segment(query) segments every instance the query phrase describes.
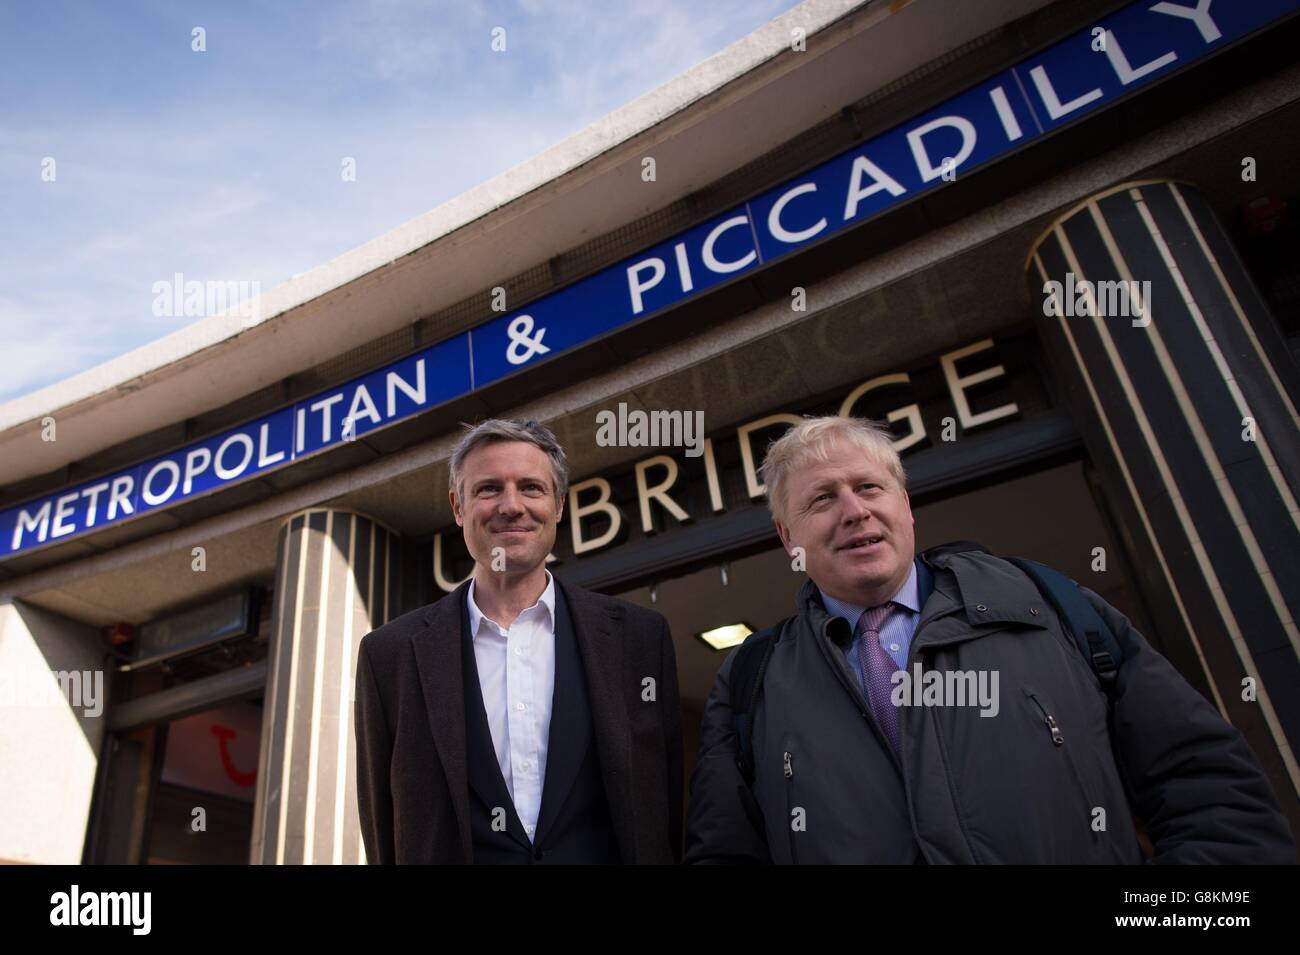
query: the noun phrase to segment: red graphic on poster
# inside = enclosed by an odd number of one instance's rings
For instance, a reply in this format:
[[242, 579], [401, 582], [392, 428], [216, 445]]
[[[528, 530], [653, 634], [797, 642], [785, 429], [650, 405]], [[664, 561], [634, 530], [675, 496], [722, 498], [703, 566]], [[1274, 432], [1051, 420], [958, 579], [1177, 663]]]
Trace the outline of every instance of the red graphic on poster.
[[254, 784], [256, 777], [256, 771], [245, 772], [241, 771], [236, 767], [227, 747], [227, 742], [236, 736], [236, 731], [228, 727], [218, 724], [213, 724], [210, 731], [218, 738], [222, 765], [228, 777], [238, 785], [247, 787]]
[[212, 793], [252, 803], [255, 797], [262, 725], [262, 709], [257, 705], [241, 701], [227, 704], [173, 721], [168, 728], [161, 781], [202, 792]]

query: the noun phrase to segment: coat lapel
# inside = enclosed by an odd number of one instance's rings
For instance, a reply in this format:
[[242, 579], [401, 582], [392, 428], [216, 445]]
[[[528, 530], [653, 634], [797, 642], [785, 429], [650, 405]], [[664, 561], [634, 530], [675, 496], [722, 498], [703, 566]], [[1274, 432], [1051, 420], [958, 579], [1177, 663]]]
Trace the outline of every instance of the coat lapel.
[[623, 686], [622, 609], [614, 605], [605, 605], [592, 595], [582, 590], [565, 586], [555, 579], [566, 600], [586, 679], [592, 725], [610, 813], [624, 864], [635, 862], [634, 808], [630, 792], [631, 772], [630, 731]]
[[935, 574], [926, 558], [926, 553], [915, 558], [918, 571], [918, 599], [921, 613], [917, 623], [916, 631], [930, 622], [954, 611], [961, 607], [960, 594], [955, 592], [952, 584]]
[[927, 602], [935, 588], [934, 574], [926, 563], [921, 557], [917, 556], [914, 561], [917, 573], [918, 607], [918, 612], [923, 613]]
[[506, 832], [517, 842], [526, 847], [530, 846], [497, 759], [479, 679], [468, 610], [468, 593], [461, 603], [462, 662], [463, 684], [466, 701], [466, 734], [468, 782], [475, 795], [492, 815], [499, 808], [506, 812]]
[[573, 632], [572, 619], [563, 590], [556, 586], [555, 649], [555, 680], [547, 752], [547, 761], [537, 831], [537, 842], [543, 841], [564, 804], [592, 741], [590, 706], [582, 660]]
[[468, 579], [451, 594], [435, 603], [425, 614], [426, 629], [413, 640], [413, 650], [425, 701], [431, 734], [446, 778], [457, 820], [464, 862], [472, 862], [472, 844], [470, 831], [462, 650], [463, 631], [461, 611], [469, 584]]

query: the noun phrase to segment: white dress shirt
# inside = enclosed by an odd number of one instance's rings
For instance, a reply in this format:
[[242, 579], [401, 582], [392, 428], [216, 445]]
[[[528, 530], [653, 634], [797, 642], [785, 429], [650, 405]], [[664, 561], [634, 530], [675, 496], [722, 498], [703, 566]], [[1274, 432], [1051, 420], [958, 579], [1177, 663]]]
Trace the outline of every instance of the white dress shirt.
[[547, 585], [538, 602], [520, 614], [507, 631], [482, 613], [475, 601], [475, 581], [471, 581], [468, 591], [468, 613], [482, 696], [497, 760], [518, 816], [530, 841], [534, 839], [543, 790], [555, 678], [555, 583], [547, 570]]

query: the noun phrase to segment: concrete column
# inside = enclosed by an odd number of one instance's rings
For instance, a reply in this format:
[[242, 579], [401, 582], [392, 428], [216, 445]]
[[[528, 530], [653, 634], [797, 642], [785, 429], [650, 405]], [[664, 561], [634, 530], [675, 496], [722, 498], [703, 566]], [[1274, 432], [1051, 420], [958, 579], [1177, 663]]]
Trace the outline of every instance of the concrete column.
[[[1295, 745], [1300, 735], [1300, 641], [1300, 507], [1300, 377], [1275, 322], [1204, 195], [1187, 184], [1149, 181], [1119, 185], [1081, 203], [1055, 221], [1034, 247], [1026, 267], [1037, 320], [1060, 382], [1114, 506], [1139, 573], [1139, 584], [1158, 633], [1148, 635], [1247, 737], [1266, 768], [1294, 826], [1300, 819]], [[1248, 677], [1258, 688], [1258, 700], [1242, 699]]]
[[0, 601], [0, 781], [0, 863], [75, 865], [81, 864], [105, 729], [112, 670], [98, 629], [17, 600]]
[[266, 692], [251, 862], [270, 864], [364, 864], [356, 802], [353, 697], [357, 647], [364, 634], [388, 621], [398, 601], [397, 535], [366, 516], [341, 510], [311, 509], [289, 517], [280, 531], [268, 687]]

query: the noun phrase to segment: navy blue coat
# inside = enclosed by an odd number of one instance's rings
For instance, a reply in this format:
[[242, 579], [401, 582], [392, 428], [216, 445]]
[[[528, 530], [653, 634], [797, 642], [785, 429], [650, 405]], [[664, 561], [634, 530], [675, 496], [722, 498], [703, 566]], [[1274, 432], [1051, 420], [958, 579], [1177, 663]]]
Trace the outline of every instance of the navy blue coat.
[[979, 706], [904, 706], [899, 709], [900, 755], [887, 745], [840, 648], [851, 638], [847, 621], [829, 615], [811, 581], [805, 584], [768, 665], [753, 725], [756, 812], [748, 811], [729, 699], [731, 656], [723, 665], [704, 711], [699, 758], [691, 783], [686, 862], [871, 863], [1136, 863], [1144, 860], [1133, 817], [1143, 818], [1159, 863], [1293, 863], [1295, 845], [1264, 774], [1244, 739], [1117, 611], [1089, 589], [1081, 588], [1123, 645], [1125, 655], [1113, 704], [1036, 584], [1013, 564], [984, 552], [936, 549], [921, 556], [924, 600], [906, 669], [998, 673], [998, 715], [981, 717]]

